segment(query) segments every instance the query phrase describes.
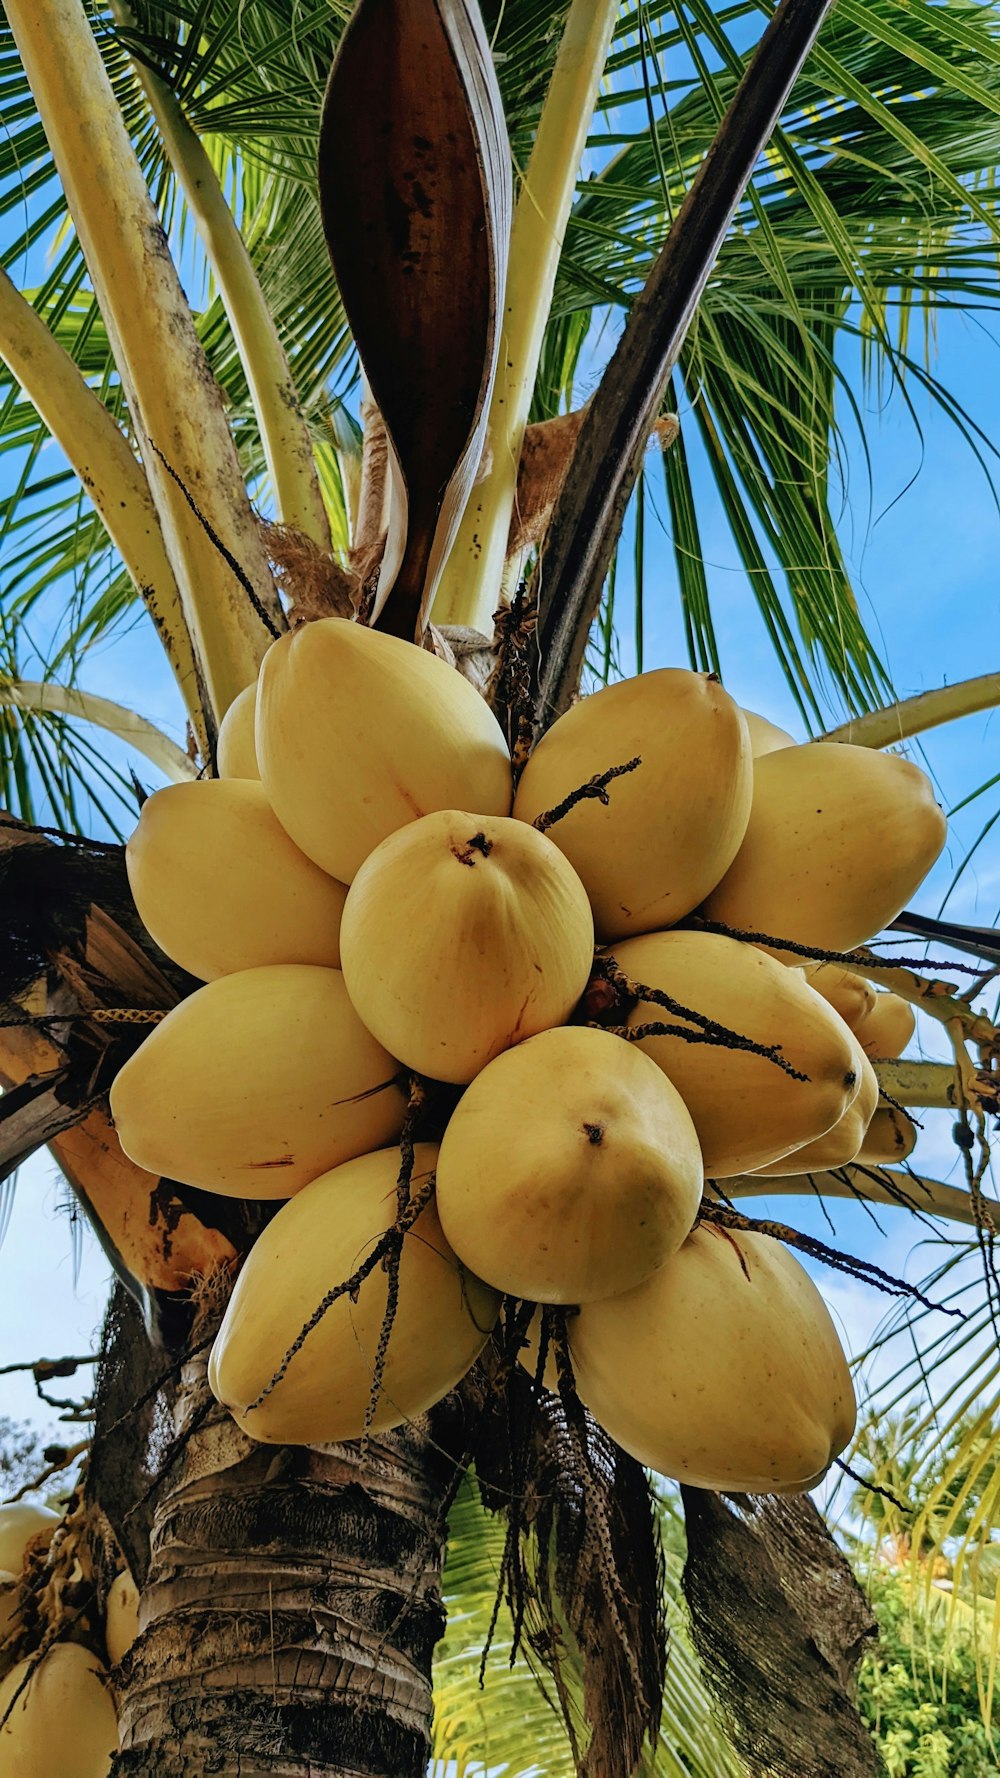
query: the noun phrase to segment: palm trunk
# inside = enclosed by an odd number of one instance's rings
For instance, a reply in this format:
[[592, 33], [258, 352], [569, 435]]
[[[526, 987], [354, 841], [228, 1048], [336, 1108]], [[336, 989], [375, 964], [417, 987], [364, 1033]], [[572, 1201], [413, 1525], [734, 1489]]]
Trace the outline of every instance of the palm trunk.
[[423, 1425], [326, 1452], [255, 1445], [209, 1400], [203, 1365], [190, 1365], [175, 1403], [175, 1458], [155, 1507], [141, 1617], [144, 1628], [120, 1671], [122, 1749], [113, 1767], [114, 1778], [203, 1778], [256, 1778], [419, 1778], [426, 1770], [430, 1741], [432, 1653], [445, 1623], [438, 1585], [444, 1536], [442, 1502], [454, 1475], [454, 1461]]

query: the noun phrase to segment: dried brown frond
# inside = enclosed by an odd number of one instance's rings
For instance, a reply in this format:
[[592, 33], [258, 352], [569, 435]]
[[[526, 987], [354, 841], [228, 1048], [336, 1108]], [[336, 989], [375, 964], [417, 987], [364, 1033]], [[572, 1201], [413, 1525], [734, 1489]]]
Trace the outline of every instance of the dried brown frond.
[[262, 521], [262, 529], [268, 555], [279, 590], [286, 603], [290, 622], [296, 624], [330, 616], [353, 619], [360, 599], [361, 581], [353, 570], [342, 567], [330, 553], [321, 549], [313, 540], [296, 528]]

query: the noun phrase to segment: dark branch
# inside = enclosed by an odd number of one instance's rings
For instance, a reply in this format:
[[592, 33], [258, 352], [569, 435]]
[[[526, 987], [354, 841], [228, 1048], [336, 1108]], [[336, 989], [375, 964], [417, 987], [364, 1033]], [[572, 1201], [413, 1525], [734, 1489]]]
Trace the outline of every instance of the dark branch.
[[938, 920], [905, 910], [898, 918], [890, 923], [890, 929], [915, 935], [940, 944], [947, 944], [963, 952], [1000, 965], [1000, 930]]

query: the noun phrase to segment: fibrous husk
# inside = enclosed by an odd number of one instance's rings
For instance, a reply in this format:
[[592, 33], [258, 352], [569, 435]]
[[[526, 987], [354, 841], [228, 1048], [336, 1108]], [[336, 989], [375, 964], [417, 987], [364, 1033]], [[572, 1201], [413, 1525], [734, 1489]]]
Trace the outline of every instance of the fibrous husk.
[[0, 1720], [10, 1711], [0, 1730], [0, 1775], [4, 1778], [106, 1778], [118, 1746], [117, 1715], [106, 1677], [95, 1656], [77, 1643], [58, 1643], [38, 1660], [28, 1659], [15, 1666], [0, 1685]]
[[139, 1634], [139, 1612], [140, 1594], [130, 1571], [126, 1568], [117, 1576], [108, 1592], [105, 1608], [105, 1637], [109, 1662], [112, 1667], [118, 1666]]
[[864, 977], [838, 964], [821, 962], [801, 965], [806, 980], [813, 989], [829, 1002], [855, 1033], [874, 1005], [876, 992]]
[[878, 1107], [874, 1113], [856, 1159], [861, 1163], [876, 1165], [892, 1162], [901, 1162], [913, 1152], [917, 1137], [917, 1129], [913, 1119], [901, 1110], [886, 1104]]
[[750, 1778], [883, 1778], [884, 1771], [873, 1738], [853, 1703], [853, 1674], [861, 1657], [878, 1632], [874, 1617], [847, 1563], [809, 1497], [733, 1496], [682, 1488], [689, 1546], [683, 1584], [701, 1664]]
[[19, 1576], [27, 1551], [31, 1548], [46, 1549], [59, 1522], [59, 1514], [44, 1505], [23, 1501], [0, 1505], [0, 1569]]
[[240, 692], [225, 714], [219, 728], [216, 744], [216, 770], [219, 778], [259, 780], [260, 774], [256, 756], [254, 733], [257, 681]]
[[857, 1044], [857, 1070], [861, 1083], [859, 1090], [847, 1111], [831, 1129], [804, 1146], [756, 1171], [763, 1176], [779, 1177], [840, 1167], [850, 1163], [859, 1155], [878, 1103], [879, 1085], [875, 1069]]
[[[722, 1177], [763, 1166], [831, 1129], [848, 1110], [859, 1088], [857, 1041], [832, 1007], [809, 987], [799, 971], [787, 969], [756, 947], [714, 934], [686, 930], [647, 934], [614, 945], [613, 956], [632, 983], [664, 992], [683, 1007], [705, 1016], [758, 1046], [757, 1051], [710, 1041], [690, 1041], [668, 1029], [642, 1037], [641, 1045], [680, 1091], [696, 1125], [709, 1177]], [[658, 1023], [698, 1032], [695, 1020], [641, 1000], [627, 1016], [630, 1029]]]
[[894, 1059], [900, 1056], [914, 1036], [916, 1021], [912, 1006], [900, 996], [891, 992], [881, 992], [873, 997], [874, 1003], [864, 1020], [857, 1026], [857, 1035], [866, 1055], [872, 1058]]
[[765, 754], [796, 745], [794, 737], [755, 712], [748, 710], [744, 707], [743, 714], [748, 727], [752, 755], [755, 759]]

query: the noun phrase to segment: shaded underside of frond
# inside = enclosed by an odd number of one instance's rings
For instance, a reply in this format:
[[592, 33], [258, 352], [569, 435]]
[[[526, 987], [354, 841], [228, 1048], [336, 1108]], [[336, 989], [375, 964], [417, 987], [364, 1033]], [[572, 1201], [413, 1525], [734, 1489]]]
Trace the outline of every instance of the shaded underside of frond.
[[852, 1701], [853, 1671], [876, 1631], [875, 1620], [849, 1568], [808, 1496], [786, 1497], [723, 1496], [685, 1487], [683, 1493], [688, 1542], [683, 1588], [691, 1613], [695, 1643], [717, 1696], [723, 1704], [735, 1744], [752, 1778], [879, 1778], [881, 1767], [873, 1742]]

